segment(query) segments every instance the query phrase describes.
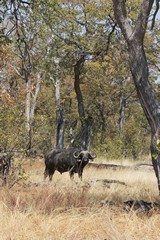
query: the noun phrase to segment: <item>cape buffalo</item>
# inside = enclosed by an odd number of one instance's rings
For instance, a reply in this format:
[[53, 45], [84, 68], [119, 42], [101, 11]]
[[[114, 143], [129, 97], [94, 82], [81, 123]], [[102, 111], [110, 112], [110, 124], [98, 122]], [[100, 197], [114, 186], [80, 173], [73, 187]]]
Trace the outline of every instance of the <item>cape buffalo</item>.
[[48, 175], [51, 182], [55, 170], [59, 171], [61, 174], [68, 171], [71, 179], [72, 178], [74, 177], [74, 173], [78, 173], [79, 178], [82, 180], [82, 175], [84, 167], [86, 166], [89, 161], [90, 160], [94, 161], [92, 160], [96, 157], [94, 154], [94, 156], [86, 150], [81, 150], [74, 148], [69, 148], [65, 149], [55, 149], [45, 156], [45, 164], [44, 181]]

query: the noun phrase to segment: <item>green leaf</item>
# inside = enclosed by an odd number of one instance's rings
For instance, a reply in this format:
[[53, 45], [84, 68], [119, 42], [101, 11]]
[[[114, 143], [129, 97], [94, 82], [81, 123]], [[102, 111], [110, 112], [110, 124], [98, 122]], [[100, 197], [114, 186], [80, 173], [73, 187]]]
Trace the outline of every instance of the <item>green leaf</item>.
[[158, 158], [158, 154], [157, 153], [153, 153], [152, 156], [156, 161]]
[[156, 142], [156, 147], [157, 151], [159, 151], [160, 153], [160, 141], [159, 138]]

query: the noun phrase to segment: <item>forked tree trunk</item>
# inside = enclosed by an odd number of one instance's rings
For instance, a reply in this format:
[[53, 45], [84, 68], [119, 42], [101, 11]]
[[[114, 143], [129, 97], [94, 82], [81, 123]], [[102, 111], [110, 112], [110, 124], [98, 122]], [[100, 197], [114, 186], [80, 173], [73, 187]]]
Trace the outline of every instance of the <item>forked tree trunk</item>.
[[126, 0], [113, 0], [114, 13], [118, 24], [121, 29], [125, 39], [128, 46], [128, 50], [130, 63], [130, 68], [133, 78], [134, 82], [140, 102], [146, 117], [151, 128], [151, 145], [150, 145], [152, 161], [154, 169], [157, 178], [159, 193], [160, 191], [160, 106], [156, 98], [153, 90], [148, 80], [149, 76], [148, 66], [143, 45], [144, 36], [146, 31], [148, 19], [151, 10], [153, 5], [154, 0], [143, 0], [143, 2], [140, 9], [138, 18], [135, 26], [131, 25], [131, 20], [130, 22], [127, 15], [126, 6]]

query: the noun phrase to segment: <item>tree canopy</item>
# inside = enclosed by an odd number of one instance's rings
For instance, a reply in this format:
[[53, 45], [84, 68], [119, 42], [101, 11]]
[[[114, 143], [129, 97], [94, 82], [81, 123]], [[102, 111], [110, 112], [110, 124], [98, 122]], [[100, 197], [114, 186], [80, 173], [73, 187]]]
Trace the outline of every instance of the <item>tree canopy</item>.
[[[16, 0], [12, 1], [3, 1], [0, 10], [2, 14], [0, 31], [1, 35], [1, 74], [0, 85], [1, 89], [0, 96], [1, 100], [0, 109], [0, 132], [1, 136], [0, 149], [30, 150], [32, 154], [41, 154], [56, 145], [56, 133], [57, 129], [56, 120], [56, 111], [63, 106], [65, 123], [64, 146], [72, 145], [81, 146], [81, 140], [82, 128], [87, 125], [89, 134], [88, 146], [109, 158], [132, 157], [136, 158], [149, 153], [150, 136], [151, 130], [138, 99], [129, 66], [128, 47], [125, 43], [125, 39], [121, 32], [114, 15], [112, 1], [105, 0], [85, 1], [65, 1], [45, 0], [29, 1]], [[150, 82], [155, 89], [157, 98], [159, 98], [159, 85], [157, 81], [160, 65], [159, 30], [159, 19], [155, 17], [155, 11], [160, 7], [156, 4], [151, 15], [144, 39], [144, 47], [146, 54], [149, 68]], [[141, 1], [127, 1], [126, 8], [129, 20], [129, 26], [136, 23]], [[59, 80], [60, 101], [58, 106], [56, 100], [56, 85], [57, 76]], [[58, 59], [58, 76], [57, 71], [56, 59]], [[75, 72], [78, 67], [78, 79]]]

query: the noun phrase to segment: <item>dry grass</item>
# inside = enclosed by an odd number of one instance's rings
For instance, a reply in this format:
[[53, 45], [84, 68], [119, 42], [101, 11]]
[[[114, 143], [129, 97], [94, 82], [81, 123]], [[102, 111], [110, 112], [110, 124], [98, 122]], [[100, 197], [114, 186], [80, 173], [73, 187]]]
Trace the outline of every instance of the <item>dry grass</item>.
[[[143, 167], [138, 170], [127, 169], [123, 170], [99, 169], [86, 168], [84, 171], [84, 179], [81, 184], [77, 176], [75, 176], [75, 180], [72, 184], [67, 173], [61, 175], [56, 171], [51, 184], [42, 184], [43, 177], [44, 165], [42, 160], [36, 160], [32, 166], [27, 162], [24, 167], [29, 177], [27, 181], [19, 184], [15, 184], [11, 189], [4, 187], [0, 189], [0, 240], [92, 240], [149, 240], [151, 239], [156, 240], [160, 239], [160, 227], [159, 212], [155, 210], [148, 214], [132, 211], [128, 213], [123, 209], [123, 202], [130, 199], [141, 199], [152, 202], [159, 201], [156, 179], [152, 169], [148, 167]], [[95, 182], [96, 179], [115, 179], [126, 182], [127, 186], [115, 183], [104, 185], [100, 182]], [[108, 202], [102, 206], [102, 202]], [[41, 184], [37, 184], [39, 181]]]

